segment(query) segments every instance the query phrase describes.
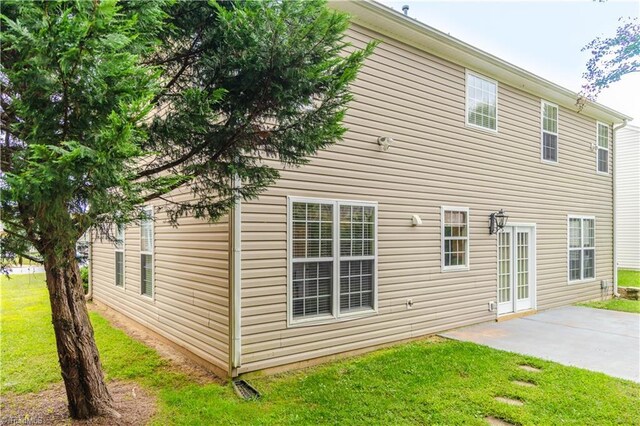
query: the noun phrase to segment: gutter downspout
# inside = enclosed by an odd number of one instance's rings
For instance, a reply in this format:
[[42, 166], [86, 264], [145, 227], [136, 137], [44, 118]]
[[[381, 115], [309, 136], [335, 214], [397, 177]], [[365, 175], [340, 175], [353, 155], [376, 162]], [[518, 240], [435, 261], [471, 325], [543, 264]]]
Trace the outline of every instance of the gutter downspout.
[[88, 257], [87, 261], [88, 263], [88, 288], [87, 293], [85, 296], [85, 300], [92, 301], [93, 297], [92, 271], [93, 269], [92, 261], [93, 255], [92, 257], [93, 247], [93, 232], [89, 230], [89, 240], [88, 244], [89, 244]]
[[618, 290], [618, 280], [617, 282], [618, 274], [617, 268], [618, 263], [617, 256], [617, 233], [618, 233], [616, 221], [616, 191], [617, 169], [617, 156], [618, 158], [616, 142], [617, 131], [623, 128], [628, 124], [628, 120], [624, 119], [622, 124], [617, 127], [613, 127], [612, 139], [612, 143], [614, 151], [613, 178], [613, 230], [614, 228], [613, 237], [613, 297], [620, 297]]
[[[237, 195], [235, 204], [232, 210], [231, 225], [231, 278], [230, 282], [231, 286], [231, 347], [230, 355], [231, 369], [231, 377], [235, 377], [238, 375], [237, 370], [241, 364], [241, 260], [241, 229], [242, 225], [241, 208], [242, 202], [241, 197]], [[234, 179], [234, 185], [236, 189], [240, 189], [242, 184], [237, 174]]]

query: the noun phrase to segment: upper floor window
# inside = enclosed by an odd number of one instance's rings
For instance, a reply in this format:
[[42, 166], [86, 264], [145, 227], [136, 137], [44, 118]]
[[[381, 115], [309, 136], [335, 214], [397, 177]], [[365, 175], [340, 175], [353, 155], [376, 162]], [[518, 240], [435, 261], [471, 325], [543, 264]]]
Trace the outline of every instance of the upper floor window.
[[372, 203], [303, 199], [290, 199], [289, 225], [290, 229], [290, 269], [291, 283], [290, 296], [291, 316], [292, 320], [313, 319], [331, 319], [355, 312], [366, 312], [375, 310], [375, 302], [376, 262], [377, 258], [376, 235], [377, 205]]
[[442, 255], [441, 266], [443, 271], [454, 270], [467, 270], [469, 267], [469, 212], [468, 208], [450, 207], [442, 207], [441, 212], [441, 232], [442, 244], [441, 257]]
[[154, 236], [153, 207], [147, 207], [144, 210], [147, 217], [141, 221], [141, 231], [140, 252], [141, 260], [141, 294], [151, 297], [153, 297], [154, 291], [153, 287], [154, 283], [153, 276]]
[[597, 172], [602, 173], [608, 174], [609, 167], [609, 126], [605, 124], [601, 123], [597, 123], [597, 155], [596, 159], [597, 163]]
[[542, 160], [552, 162], [558, 162], [558, 106], [542, 100], [542, 138], [541, 142], [542, 156]]
[[568, 246], [569, 250], [568, 257], [569, 282], [591, 279], [595, 277], [595, 217], [569, 216], [568, 221]]
[[119, 287], [124, 287], [125, 262], [124, 258], [125, 254], [124, 252], [125, 246], [125, 227], [122, 223], [116, 226], [115, 239], [115, 285]]
[[497, 131], [497, 82], [467, 71], [466, 80], [466, 124], [490, 130]]

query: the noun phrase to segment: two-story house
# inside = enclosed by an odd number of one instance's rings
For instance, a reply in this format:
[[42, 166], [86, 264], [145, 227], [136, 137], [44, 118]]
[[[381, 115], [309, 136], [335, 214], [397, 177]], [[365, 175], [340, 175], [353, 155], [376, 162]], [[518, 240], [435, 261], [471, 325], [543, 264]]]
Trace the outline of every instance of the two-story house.
[[229, 377], [254, 370], [274, 370], [315, 363], [339, 354], [353, 354], [456, 327], [529, 313], [578, 301], [611, 296], [614, 277], [613, 180], [613, 130], [630, 118], [599, 104], [590, 103], [579, 113], [576, 107], [577, 94], [373, 1], [335, 2], [331, 6], [353, 15], [348, 40], [358, 49], [374, 38], [381, 41], [352, 87], [355, 97], [344, 120], [349, 130], [342, 142], [317, 154], [308, 166], [282, 171], [280, 180], [254, 201], [238, 204], [228, 217], [216, 224], [186, 218], [175, 229], [160, 214], [140, 226], [118, 230], [118, 244], [97, 241], [92, 248], [93, 299], [131, 318]]

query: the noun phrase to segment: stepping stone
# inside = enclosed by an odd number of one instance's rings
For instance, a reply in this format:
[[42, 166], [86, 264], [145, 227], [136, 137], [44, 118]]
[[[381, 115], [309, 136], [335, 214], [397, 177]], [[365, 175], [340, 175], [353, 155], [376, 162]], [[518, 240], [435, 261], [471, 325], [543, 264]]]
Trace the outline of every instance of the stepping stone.
[[487, 416], [486, 418], [485, 416], [485, 420], [489, 425], [496, 426], [514, 426], [513, 424], [498, 418], [491, 416]]
[[522, 369], [526, 371], [533, 372], [541, 372], [542, 370], [536, 367], [535, 367], [528, 365], [520, 365], [519, 367]]
[[519, 406], [523, 406], [524, 404], [522, 401], [514, 399], [503, 397], [498, 397], [500, 396], [496, 397], [495, 396], [495, 400], [510, 405]]
[[520, 386], [529, 387], [535, 387], [538, 386], [534, 383], [523, 381], [518, 380], [514, 380], [511, 382]]

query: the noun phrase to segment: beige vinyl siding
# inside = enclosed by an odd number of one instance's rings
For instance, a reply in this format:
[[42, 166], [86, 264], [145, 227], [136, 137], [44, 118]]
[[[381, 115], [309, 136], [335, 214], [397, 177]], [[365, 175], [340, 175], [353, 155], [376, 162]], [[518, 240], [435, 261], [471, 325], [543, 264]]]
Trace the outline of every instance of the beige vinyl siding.
[[165, 214], [157, 211], [154, 226], [155, 245], [154, 256], [154, 299], [141, 295], [140, 246], [140, 228], [136, 226], [127, 226], [125, 240], [125, 289], [115, 286], [114, 278], [115, 266], [114, 245], [106, 241], [95, 241], [93, 247], [93, 293], [95, 300], [102, 302], [223, 370], [228, 372], [229, 350], [229, 306], [228, 265], [229, 225], [226, 217], [216, 224], [211, 224], [192, 218], [181, 219], [179, 228], [175, 228], [167, 223]]
[[[498, 134], [465, 127], [465, 69], [355, 25], [349, 32], [349, 39], [357, 49], [374, 37], [382, 41], [352, 87], [355, 97], [344, 120], [348, 130], [342, 142], [318, 154], [308, 165], [296, 170], [282, 170], [280, 180], [257, 200], [243, 204], [242, 225], [242, 360], [241, 373], [369, 347], [496, 318], [496, 312], [488, 312], [488, 302], [497, 300], [497, 238], [488, 234], [489, 214], [504, 208], [511, 223], [535, 223], [537, 227], [537, 293], [539, 310], [601, 296], [600, 279], [612, 280], [612, 177], [596, 174], [595, 154], [591, 148], [596, 136], [596, 120], [559, 108], [559, 163], [550, 165], [540, 161], [540, 99], [498, 82]], [[378, 202], [378, 315], [317, 325], [287, 326], [287, 196]], [[567, 214], [596, 216], [596, 280], [569, 286], [567, 274]], [[441, 272], [440, 207], [444, 206], [469, 207], [470, 231], [470, 271]], [[382, 152], [376, 141], [379, 136], [392, 137], [394, 141], [387, 152]], [[419, 214], [424, 224], [412, 228], [411, 215]], [[406, 309], [407, 298], [413, 299], [413, 309]]]
[[629, 126], [618, 131], [615, 137], [616, 147], [616, 163], [617, 167], [615, 173], [617, 198], [616, 199], [616, 217], [617, 239], [616, 237], [618, 266], [622, 268], [640, 269], [640, 127], [634, 126]]

